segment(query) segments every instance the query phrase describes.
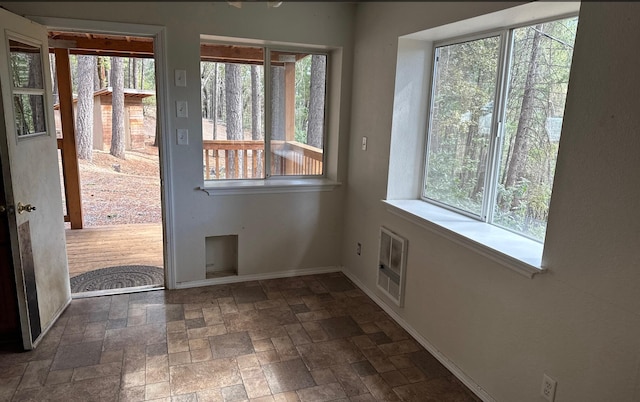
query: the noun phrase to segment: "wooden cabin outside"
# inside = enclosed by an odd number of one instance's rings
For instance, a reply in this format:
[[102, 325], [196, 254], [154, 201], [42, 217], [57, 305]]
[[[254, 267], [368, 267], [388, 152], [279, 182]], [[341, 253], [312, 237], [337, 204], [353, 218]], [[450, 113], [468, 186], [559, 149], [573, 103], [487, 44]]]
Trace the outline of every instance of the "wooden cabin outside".
[[[155, 91], [151, 90], [128, 89], [124, 89], [125, 103], [125, 150], [143, 149], [145, 137], [144, 128], [143, 99], [155, 95]], [[112, 133], [112, 88], [108, 87], [94, 92], [93, 131], [93, 149], [98, 150], [107, 150], [110, 148]], [[59, 104], [55, 104], [54, 109], [56, 124], [56, 133], [58, 138], [62, 138], [61, 125], [60, 108]], [[77, 98], [73, 98], [74, 116], [76, 112]]]

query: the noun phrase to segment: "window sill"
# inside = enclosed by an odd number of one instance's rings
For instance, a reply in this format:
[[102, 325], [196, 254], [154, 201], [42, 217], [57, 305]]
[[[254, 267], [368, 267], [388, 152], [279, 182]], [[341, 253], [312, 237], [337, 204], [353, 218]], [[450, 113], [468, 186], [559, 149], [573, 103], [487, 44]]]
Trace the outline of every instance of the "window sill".
[[199, 188], [210, 196], [225, 195], [234, 195], [274, 193], [308, 192], [327, 191], [331, 191], [342, 184], [328, 179], [322, 178], [320, 179], [279, 179], [257, 180], [237, 180], [211, 181], [205, 182], [204, 186]]
[[409, 221], [477, 252], [529, 278], [537, 274], [545, 271], [541, 266], [542, 260], [543, 244], [537, 242], [492, 225], [487, 224], [420, 200], [382, 200], [388, 211]]

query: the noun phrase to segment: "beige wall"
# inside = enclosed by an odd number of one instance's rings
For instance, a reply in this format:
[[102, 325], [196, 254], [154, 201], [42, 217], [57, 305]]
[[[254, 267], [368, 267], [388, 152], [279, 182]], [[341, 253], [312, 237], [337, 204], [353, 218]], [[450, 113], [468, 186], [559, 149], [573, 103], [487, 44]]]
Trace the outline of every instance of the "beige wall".
[[[447, 358], [497, 401], [538, 402], [543, 372], [558, 380], [556, 401], [640, 401], [640, 380], [638, 373], [640, 358], [640, 242], [640, 134], [640, 100], [638, 93], [640, 30], [636, 27], [640, 14], [640, 4], [586, 2], [582, 5], [548, 231], [544, 263], [550, 272], [528, 279], [468, 249], [387, 212], [380, 200], [386, 196], [397, 43], [398, 36], [509, 7], [509, 3], [451, 3], [365, 3], [357, 7], [353, 96], [343, 260], [346, 270], [374, 292], [379, 226], [384, 225], [409, 238], [405, 308], [394, 310]], [[368, 136], [369, 149], [364, 153], [359, 147], [361, 136]], [[357, 242], [363, 243], [363, 254], [358, 257], [354, 250]]]
[[[170, 224], [175, 235], [174, 262], [178, 283], [205, 279], [205, 236], [235, 234], [239, 236], [239, 274], [266, 274], [297, 269], [339, 266], [342, 228], [343, 191], [294, 193], [238, 196], [210, 196], [198, 189], [202, 184], [202, 156], [199, 70], [199, 41], [202, 34], [318, 45], [343, 48], [342, 92], [338, 95], [342, 116], [339, 126], [333, 132], [328, 148], [341, 150], [332, 154], [334, 178], [340, 180], [346, 177], [346, 142], [349, 123], [348, 110], [350, 105], [353, 5], [336, 3], [286, 3], [279, 8], [268, 8], [266, 3], [245, 4], [241, 10], [222, 2], [163, 2], [29, 3], [0, 3], [12, 12], [28, 16], [41, 16], [166, 26], [167, 88], [170, 122], [166, 135], [170, 135], [169, 148], [164, 150], [170, 157], [170, 165], [163, 166], [165, 174], [173, 183], [173, 191], [168, 201], [173, 204], [174, 220]], [[175, 118], [175, 100], [187, 100], [189, 115], [187, 120]], [[176, 146], [175, 128], [187, 128], [189, 132], [189, 146]], [[174, 69], [184, 69], [187, 73], [187, 88], [173, 86]]]

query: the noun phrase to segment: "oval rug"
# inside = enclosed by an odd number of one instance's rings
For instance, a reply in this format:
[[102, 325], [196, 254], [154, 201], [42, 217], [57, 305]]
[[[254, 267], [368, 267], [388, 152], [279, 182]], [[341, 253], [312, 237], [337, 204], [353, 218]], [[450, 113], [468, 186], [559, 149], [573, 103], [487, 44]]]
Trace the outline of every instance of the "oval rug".
[[149, 285], [164, 285], [164, 270], [158, 267], [142, 265], [126, 265], [103, 268], [81, 274], [70, 279], [71, 291], [73, 293], [134, 287]]

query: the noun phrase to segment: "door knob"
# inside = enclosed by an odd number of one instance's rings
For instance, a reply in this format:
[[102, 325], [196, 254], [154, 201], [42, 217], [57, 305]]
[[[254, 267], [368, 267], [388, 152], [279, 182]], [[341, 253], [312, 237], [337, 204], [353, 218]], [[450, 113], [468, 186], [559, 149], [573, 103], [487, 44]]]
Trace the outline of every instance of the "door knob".
[[25, 212], [31, 212], [36, 210], [36, 207], [31, 205], [32, 204], [23, 204], [20, 202], [18, 203], [18, 207], [17, 209], [19, 214], [21, 214]]

